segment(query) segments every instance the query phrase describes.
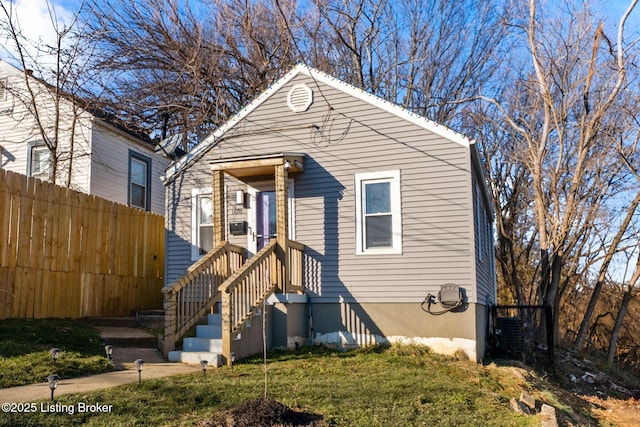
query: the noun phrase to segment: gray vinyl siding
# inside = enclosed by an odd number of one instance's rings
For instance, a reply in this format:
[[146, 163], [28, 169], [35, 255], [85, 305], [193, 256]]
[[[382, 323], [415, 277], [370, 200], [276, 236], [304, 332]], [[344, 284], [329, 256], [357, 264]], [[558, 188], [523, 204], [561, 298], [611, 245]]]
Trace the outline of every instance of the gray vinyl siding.
[[166, 251], [165, 256], [166, 262], [165, 283], [169, 284], [182, 276], [187, 268], [195, 262], [191, 259], [192, 221], [192, 199], [191, 190], [212, 187], [212, 175], [208, 163], [200, 161], [178, 176], [167, 187], [166, 195], [167, 201], [166, 226]]
[[[305, 284], [314, 300], [320, 302], [421, 302], [428, 293], [436, 294], [443, 283], [456, 283], [463, 287], [470, 302], [476, 302], [474, 252], [471, 186], [469, 149], [328, 85], [318, 89], [314, 80], [301, 73], [228, 131], [217, 146], [211, 150], [194, 166], [177, 175], [168, 187], [167, 279], [177, 278], [190, 263], [186, 261], [190, 238], [191, 206], [191, 188], [211, 184], [210, 160], [215, 159], [285, 152], [305, 153], [304, 173], [295, 176], [296, 240], [305, 245]], [[402, 217], [402, 253], [389, 255], [356, 255], [356, 227], [355, 174], [400, 170]], [[291, 86], [303, 82], [314, 90], [314, 102], [306, 113], [294, 113], [287, 107], [286, 96]]]
[[473, 178], [474, 218], [474, 228], [476, 276], [478, 295], [477, 303], [488, 305], [495, 304], [497, 297], [495, 287], [495, 264], [493, 223], [490, 211], [490, 207], [486, 205], [486, 200], [477, 192], [482, 184], [478, 182], [478, 177], [474, 174]]

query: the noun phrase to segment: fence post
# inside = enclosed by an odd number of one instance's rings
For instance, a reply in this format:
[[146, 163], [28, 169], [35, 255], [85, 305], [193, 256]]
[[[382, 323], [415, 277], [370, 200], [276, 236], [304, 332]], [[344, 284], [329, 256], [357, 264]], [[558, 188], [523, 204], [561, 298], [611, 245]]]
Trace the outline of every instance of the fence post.
[[162, 350], [164, 357], [168, 357], [168, 352], [175, 350], [177, 318], [177, 294], [170, 288], [165, 291], [164, 303], [165, 319], [164, 341]]

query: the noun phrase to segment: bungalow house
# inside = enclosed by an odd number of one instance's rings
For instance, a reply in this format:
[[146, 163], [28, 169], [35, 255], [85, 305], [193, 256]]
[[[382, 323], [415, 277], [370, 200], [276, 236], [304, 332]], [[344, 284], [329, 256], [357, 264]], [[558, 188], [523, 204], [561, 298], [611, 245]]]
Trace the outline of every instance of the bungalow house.
[[[74, 102], [66, 94], [56, 98], [54, 89], [41, 80], [28, 76], [33, 95], [29, 94], [25, 81], [25, 73], [4, 61], [0, 60], [0, 168], [50, 181], [86, 193], [163, 215], [165, 210], [165, 190], [159, 178], [170, 162], [167, 156], [154, 151], [154, 145], [147, 139], [126, 130], [91, 109]], [[57, 140], [55, 153], [47, 147], [43, 138], [43, 132], [51, 142]], [[30, 102], [35, 98], [39, 113], [35, 115]], [[54, 107], [58, 99], [60, 103], [59, 109]], [[58, 121], [55, 113], [60, 112]]]
[[464, 136], [316, 70], [298, 64], [221, 127], [167, 169], [165, 179], [167, 193], [165, 297], [166, 320], [165, 353], [170, 353], [179, 337], [209, 311], [219, 311], [220, 345], [213, 343], [203, 325], [193, 342], [186, 340], [182, 353], [171, 352], [170, 359], [196, 362], [222, 353], [227, 360], [260, 351], [262, 333], [270, 346], [287, 347], [312, 344], [343, 348], [394, 342], [424, 344], [441, 353], [465, 352], [472, 360], [480, 360], [485, 354], [488, 307], [496, 302], [491, 205], [476, 145]]

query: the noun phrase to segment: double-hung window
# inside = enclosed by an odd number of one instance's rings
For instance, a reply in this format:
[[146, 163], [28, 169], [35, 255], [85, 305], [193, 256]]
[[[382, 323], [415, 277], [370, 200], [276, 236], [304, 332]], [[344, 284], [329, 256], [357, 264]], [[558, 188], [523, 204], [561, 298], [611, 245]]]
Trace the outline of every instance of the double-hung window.
[[213, 248], [213, 216], [212, 195], [208, 190], [192, 190], [192, 260], [195, 261], [208, 252]]
[[49, 174], [51, 163], [51, 153], [47, 146], [42, 143], [29, 143], [28, 162], [28, 166], [27, 175], [44, 180], [49, 180]]
[[129, 154], [129, 205], [146, 210], [150, 210], [150, 195], [151, 159], [136, 152], [130, 151]]
[[400, 170], [355, 174], [356, 216], [356, 254], [398, 254], [402, 252], [400, 178]]

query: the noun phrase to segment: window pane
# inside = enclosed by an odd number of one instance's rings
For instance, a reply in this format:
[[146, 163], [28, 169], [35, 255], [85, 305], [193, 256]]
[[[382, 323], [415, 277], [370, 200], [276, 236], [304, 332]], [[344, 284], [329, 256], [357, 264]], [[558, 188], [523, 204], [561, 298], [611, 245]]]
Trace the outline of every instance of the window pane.
[[381, 215], [379, 216], [370, 216], [365, 218], [365, 222], [366, 228], [365, 232], [366, 238], [366, 248], [385, 247], [392, 247], [392, 215]]
[[366, 214], [385, 213], [391, 212], [390, 182], [382, 182], [376, 183], [365, 184], [365, 189], [366, 201], [365, 212]]
[[137, 207], [146, 208], [146, 190], [145, 188], [135, 184], [131, 184], [131, 205]]
[[49, 161], [50, 155], [49, 150], [45, 147], [42, 146], [32, 147], [31, 168], [31, 175], [37, 175], [44, 174], [48, 173], [49, 167]]
[[213, 226], [200, 226], [199, 233], [200, 233], [199, 240], [199, 251], [200, 255], [208, 253], [213, 247]]
[[210, 196], [200, 196], [199, 199], [200, 203], [199, 224], [203, 225], [206, 224], [213, 224], [212, 201]]
[[277, 219], [275, 194], [276, 192], [268, 192], [269, 202], [269, 231], [270, 237], [276, 237]]
[[146, 187], [147, 170], [147, 166], [146, 162], [133, 158], [131, 160], [131, 182], [142, 186]]

